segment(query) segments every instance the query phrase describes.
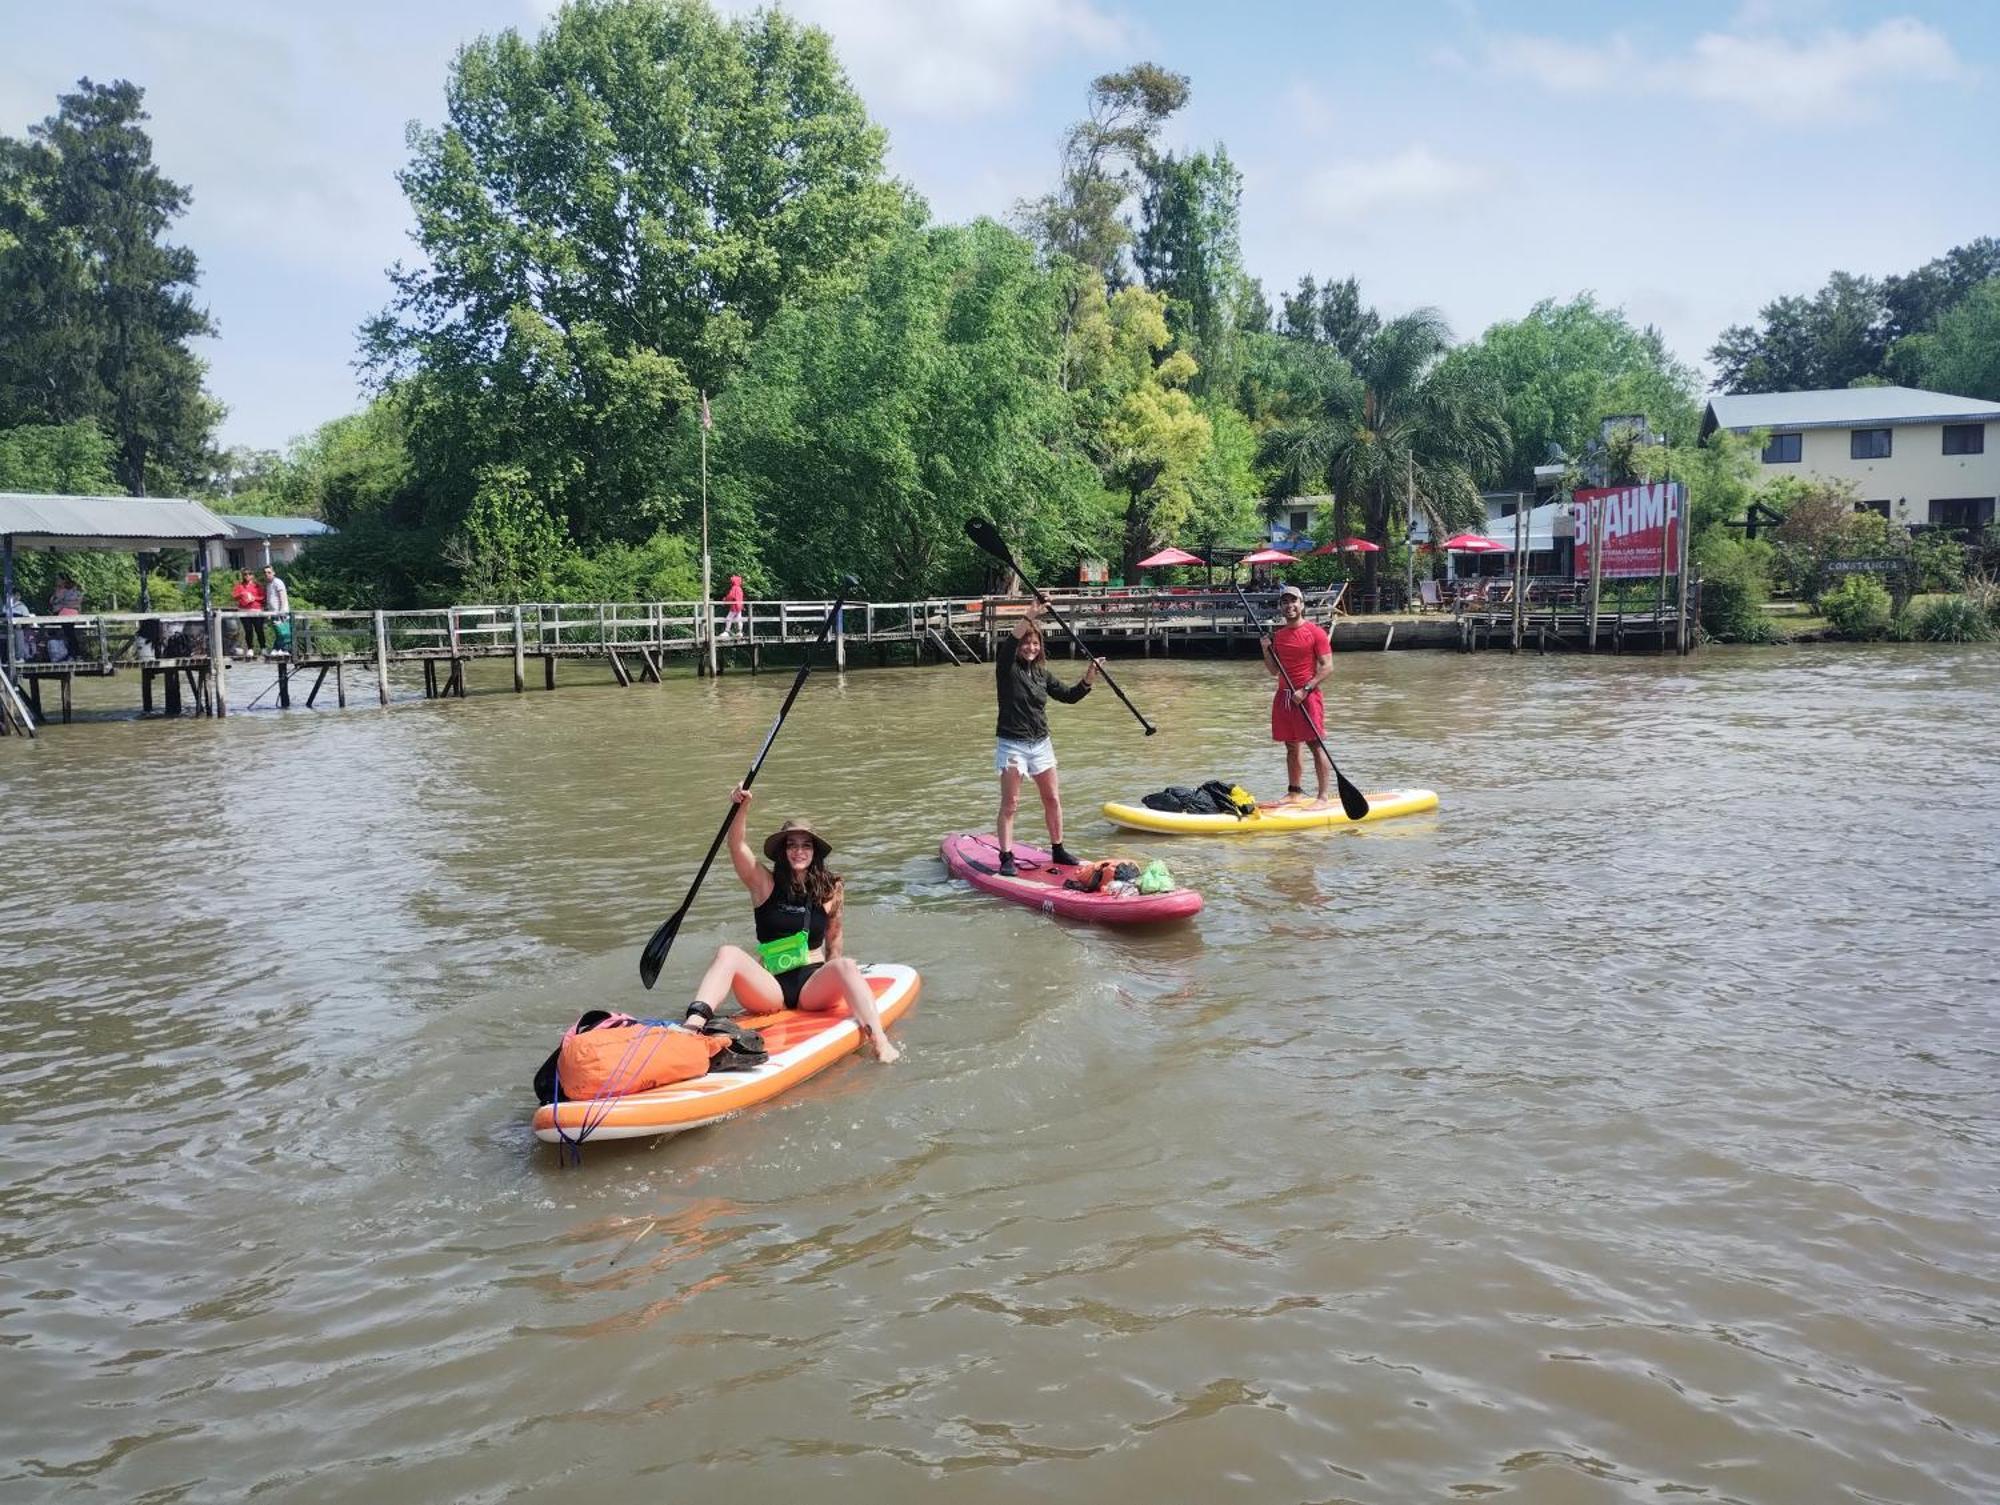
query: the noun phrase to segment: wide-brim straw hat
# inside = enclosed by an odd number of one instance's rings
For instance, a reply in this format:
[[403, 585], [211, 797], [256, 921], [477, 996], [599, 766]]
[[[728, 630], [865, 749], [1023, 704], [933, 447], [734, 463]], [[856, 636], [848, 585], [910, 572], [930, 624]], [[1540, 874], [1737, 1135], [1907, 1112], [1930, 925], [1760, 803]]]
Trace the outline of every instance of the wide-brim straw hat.
[[814, 845], [816, 861], [824, 862], [832, 850], [830, 843], [817, 833], [810, 822], [802, 819], [789, 819], [776, 831], [767, 837], [763, 845], [764, 854], [774, 865], [779, 863], [786, 839], [793, 833], [802, 833], [811, 837]]

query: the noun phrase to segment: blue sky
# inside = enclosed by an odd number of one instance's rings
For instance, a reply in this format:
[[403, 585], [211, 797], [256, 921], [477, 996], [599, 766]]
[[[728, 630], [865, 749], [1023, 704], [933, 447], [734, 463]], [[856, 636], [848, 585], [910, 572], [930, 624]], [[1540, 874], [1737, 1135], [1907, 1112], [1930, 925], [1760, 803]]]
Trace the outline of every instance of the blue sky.
[[[1465, 338], [1546, 298], [1588, 291], [1663, 329], [1678, 354], [1698, 362], [1718, 331], [1781, 292], [1811, 290], [1834, 268], [1879, 274], [1907, 269], [1975, 235], [2000, 233], [2000, 155], [1993, 150], [2000, 16], [1995, 0], [1649, 0], [1609, 6], [1566, 0], [1410, 0], [1397, 4], [1075, 0], [791, 0], [792, 11], [830, 30], [851, 76], [891, 138], [891, 167], [923, 192], [941, 220], [998, 214], [1052, 181], [1061, 132], [1082, 110], [1089, 78], [1144, 57], [1191, 75], [1194, 101], [1170, 133], [1184, 147], [1223, 141], [1245, 174], [1245, 260], [1274, 296], [1304, 273], [1359, 276], [1365, 296], [1389, 313], [1434, 303]], [[196, 250], [220, 338], [204, 343], [212, 391], [229, 407], [225, 442], [275, 447], [362, 401], [353, 366], [356, 327], [386, 301], [385, 265], [408, 254], [406, 212], [394, 180], [408, 120], [437, 123], [451, 54], [477, 33], [539, 26], [553, 7], [525, 0], [273, 5], [262, 0], [0, 0], [0, 131], [18, 135], [82, 75], [131, 78], [146, 88], [159, 163], [196, 196], [176, 236]]]

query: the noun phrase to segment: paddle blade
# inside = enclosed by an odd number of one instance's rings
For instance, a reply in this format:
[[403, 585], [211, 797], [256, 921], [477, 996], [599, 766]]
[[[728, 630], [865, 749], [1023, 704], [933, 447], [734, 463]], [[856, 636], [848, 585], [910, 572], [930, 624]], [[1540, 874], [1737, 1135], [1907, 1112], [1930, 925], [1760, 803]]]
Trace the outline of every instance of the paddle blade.
[[686, 912], [686, 903], [655, 930], [642, 952], [639, 965], [639, 974], [643, 986], [649, 990], [654, 986]]
[[965, 532], [968, 538], [984, 551], [1001, 562], [1011, 564], [1011, 557], [1004, 542], [994, 525], [989, 520], [974, 516], [965, 522]]
[[1338, 794], [1344, 811], [1349, 819], [1356, 822], [1364, 820], [1370, 812], [1370, 806], [1362, 792], [1347, 779], [1336, 772]]

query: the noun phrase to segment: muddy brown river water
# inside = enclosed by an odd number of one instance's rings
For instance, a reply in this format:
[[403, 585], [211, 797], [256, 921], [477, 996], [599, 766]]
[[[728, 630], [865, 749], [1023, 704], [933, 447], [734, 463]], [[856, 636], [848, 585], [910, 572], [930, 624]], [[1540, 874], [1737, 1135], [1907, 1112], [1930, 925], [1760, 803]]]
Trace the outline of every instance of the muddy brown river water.
[[856, 956], [916, 964], [927, 981], [895, 1067], [850, 1059], [773, 1106], [674, 1141], [591, 1148], [572, 1170], [527, 1134], [530, 1072], [583, 1006], [677, 1006], [709, 948], [748, 930], [741, 890], [715, 874], [652, 995], [635, 982], [638, 946], [676, 902], [787, 682], [783, 674], [169, 725], [114, 719], [0, 744], [0, 1499], [129, 1501], [588, 1498], [875, 1505], [888, 1500], [1981, 1502], [2000, 1499], [2000, 651], [1888, 647], [1704, 652], [1688, 661], [1354, 653], [1337, 660], [1337, 753], [1363, 787], [1434, 786], [1436, 814], [1354, 831], [1244, 843], [1113, 835], [1096, 803], [1216, 775], [1276, 787], [1252, 662], [1121, 663], [1120, 680], [1164, 730], [1147, 741], [1109, 694], [1052, 710], [1077, 847], [1161, 854], [1209, 903], [1184, 929], [1125, 935], [1063, 925], [952, 886], [935, 859], [939, 834], [991, 823], [991, 686], [976, 668], [816, 674], [759, 783], [759, 822], [808, 812], [836, 842]]

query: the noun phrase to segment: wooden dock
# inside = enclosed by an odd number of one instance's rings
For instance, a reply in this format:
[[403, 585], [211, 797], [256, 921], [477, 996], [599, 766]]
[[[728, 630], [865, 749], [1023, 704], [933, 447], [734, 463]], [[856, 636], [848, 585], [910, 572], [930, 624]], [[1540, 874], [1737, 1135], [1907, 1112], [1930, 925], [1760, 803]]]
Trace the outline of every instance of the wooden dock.
[[[514, 691], [558, 688], [561, 664], [602, 663], [620, 686], [660, 682], [671, 666], [684, 663], [698, 674], [761, 670], [770, 655], [793, 663], [817, 641], [831, 601], [754, 601], [732, 631], [719, 604], [710, 618], [698, 601], [453, 606], [409, 611], [295, 611], [287, 615], [291, 648], [259, 659], [276, 677], [252, 705], [271, 697], [276, 708], [315, 707], [324, 695], [343, 708], [356, 696], [390, 704], [392, 671], [420, 668], [425, 698], [463, 698], [469, 666], [478, 661], [509, 661]], [[246, 665], [242, 612], [218, 611], [16, 618], [17, 637], [28, 652], [12, 652], [0, 693], [0, 731], [27, 732], [52, 719], [72, 720], [76, 680], [138, 676], [141, 713], [228, 715], [230, 675]], [[1048, 594], [1092, 652], [1150, 656], [1254, 652], [1259, 634], [1233, 590], [1083, 589]], [[999, 640], [1032, 605], [1030, 598], [989, 596], [848, 604], [822, 650], [842, 670], [855, 652], [875, 661], [966, 665], [991, 661]], [[1516, 644], [1507, 609], [1350, 618], [1323, 597], [1308, 600], [1308, 616], [1326, 627], [1337, 651], [1405, 649], [1572, 648], [1585, 646], [1586, 626], [1572, 610], [1530, 610], [1524, 641]], [[1627, 612], [1599, 617], [1599, 646], [1609, 652], [1662, 644], [1672, 635], [1672, 619]], [[1276, 594], [1262, 591], [1250, 598], [1259, 617], [1276, 618]], [[1051, 653], [1078, 657], [1077, 647], [1051, 627]], [[68, 657], [50, 659], [50, 640], [76, 645]], [[218, 640], [231, 651], [211, 655]]]

